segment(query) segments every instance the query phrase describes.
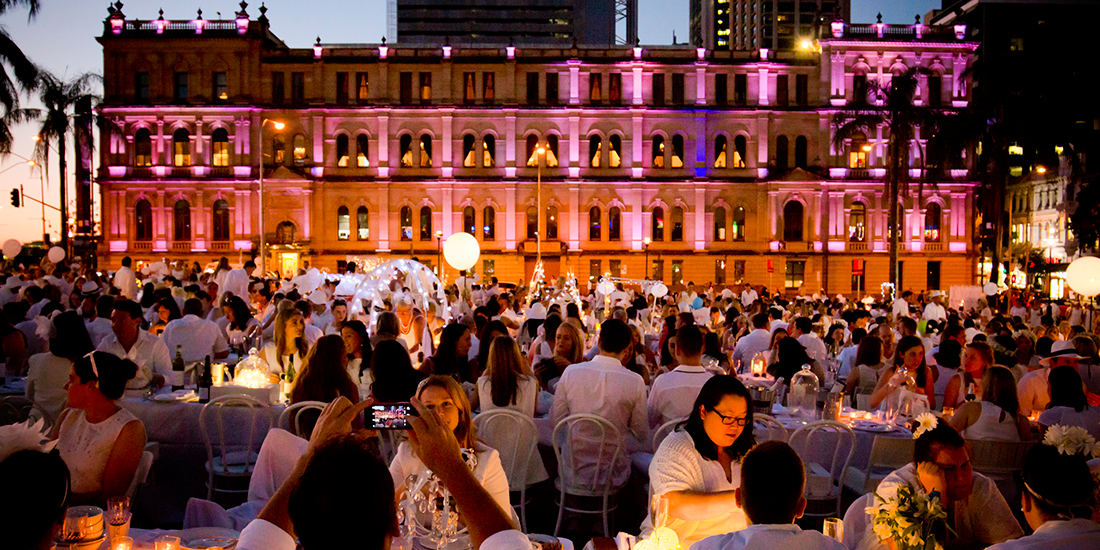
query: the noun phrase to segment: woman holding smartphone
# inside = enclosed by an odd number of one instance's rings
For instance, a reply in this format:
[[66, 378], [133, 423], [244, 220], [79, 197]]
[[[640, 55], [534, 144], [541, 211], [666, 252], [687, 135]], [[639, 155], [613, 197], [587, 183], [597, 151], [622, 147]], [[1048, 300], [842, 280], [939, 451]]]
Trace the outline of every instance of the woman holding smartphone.
[[[462, 387], [450, 376], [432, 375], [419, 384], [416, 396], [426, 407], [436, 412], [454, 433], [461, 448], [474, 450], [477, 463], [472, 472], [503, 510], [511, 510], [508, 482], [497, 451], [477, 441], [475, 427], [472, 421], [471, 406]], [[397, 503], [405, 498], [405, 481], [411, 474], [426, 475], [430, 472], [414, 453], [410, 444], [406, 441], [400, 444], [389, 468], [394, 484]]]

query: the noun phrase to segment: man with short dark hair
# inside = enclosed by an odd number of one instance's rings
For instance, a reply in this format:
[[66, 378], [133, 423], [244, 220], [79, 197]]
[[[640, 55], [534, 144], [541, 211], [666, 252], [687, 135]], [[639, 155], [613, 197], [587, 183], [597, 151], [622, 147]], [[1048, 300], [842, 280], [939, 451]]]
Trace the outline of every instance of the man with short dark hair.
[[733, 354], [733, 364], [735, 368], [746, 369], [756, 354], [770, 349], [771, 335], [768, 329], [769, 317], [766, 313], [758, 313], [751, 318], [753, 331], [737, 340]]
[[790, 329], [790, 336], [796, 339], [805, 349], [810, 358], [823, 367], [828, 364], [828, 352], [824, 343], [813, 331], [813, 324], [810, 318], [802, 316], [795, 319], [792, 324], [787, 327]]
[[[599, 354], [590, 361], [571, 365], [566, 368], [557, 385], [551, 414], [553, 426], [569, 415], [581, 413], [594, 414], [608, 421], [618, 429], [626, 448], [626, 437], [632, 433], [639, 445], [648, 434], [645, 385], [641, 376], [622, 366], [632, 352], [632, 334], [625, 322], [611, 318], [602, 324], [598, 340]], [[601, 456], [601, 446], [597, 443], [589, 447], [572, 449], [577, 458], [578, 472], [594, 472], [597, 464], [609, 461], [611, 456]], [[617, 489], [625, 484], [631, 471], [629, 452], [623, 452], [613, 470], [613, 484]], [[611, 449], [603, 449], [605, 455]]]
[[678, 363], [676, 368], [657, 377], [653, 382], [647, 402], [649, 424], [651, 428], [657, 428], [668, 422], [686, 419], [701, 388], [714, 375], [705, 370], [701, 365], [703, 349], [703, 332], [696, 326], [686, 326], [676, 331], [673, 355]]
[[690, 312], [681, 312], [677, 314], [675, 322], [675, 328], [678, 330], [685, 326], [693, 326], [696, 324], [694, 315]]
[[120, 291], [121, 296], [129, 300], [135, 300], [138, 288], [135, 272], [131, 269], [132, 261], [130, 257], [126, 255], [122, 260], [120, 269], [115, 273], [113, 281], [113, 286], [117, 287]]
[[208, 356], [212, 359], [220, 359], [228, 356], [228, 345], [224, 334], [217, 324], [202, 317], [202, 302], [197, 298], [191, 298], [185, 301], [182, 318], [173, 320], [167, 323], [161, 336], [168, 348], [170, 354], [174, 354], [177, 347], [181, 349], [183, 360], [189, 362], [202, 361]]
[[109, 296], [100, 296], [96, 299], [93, 314], [90, 318], [85, 318], [85, 326], [92, 341], [93, 347], [98, 347], [105, 339], [113, 334], [111, 318], [114, 306], [115, 297]]
[[773, 549], [794, 550], [845, 550], [845, 545], [816, 531], [804, 531], [793, 522], [804, 514], [807, 502], [803, 495], [805, 480], [803, 464], [797, 453], [785, 441], [765, 441], [752, 449], [744, 456], [741, 464], [740, 487], [736, 488], [734, 498], [738, 505], [744, 509], [749, 525], [740, 531], [709, 537], [693, 545], [692, 550], [769, 550]]
[[115, 303], [112, 315], [112, 324], [113, 336], [105, 338], [97, 348], [97, 351], [103, 351], [134, 362], [138, 367], [137, 375], [127, 383], [127, 390], [141, 390], [151, 382], [155, 385], [163, 385], [164, 377], [172, 371], [171, 359], [167, 346], [162, 339], [140, 328], [142, 320], [142, 310], [139, 304], [130, 300], [120, 300]]

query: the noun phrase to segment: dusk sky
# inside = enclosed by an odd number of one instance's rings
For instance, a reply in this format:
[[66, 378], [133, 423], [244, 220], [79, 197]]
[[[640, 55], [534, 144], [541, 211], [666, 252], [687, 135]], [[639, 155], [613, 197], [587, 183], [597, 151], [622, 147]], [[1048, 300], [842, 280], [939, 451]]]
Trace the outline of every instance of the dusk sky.
[[[107, 3], [84, 0], [41, 0], [42, 8], [37, 18], [28, 23], [25, 8], [16, 8], [0, 19], [16, 43], [35, 62], [56, 74], [70, 76], [89, 71], [102, 72], [102, 50], [94, 38], [102, 32]], [[272, 30], [291, 47], [308, 48], [319, 35], [323, 42], [377, 43], [384, 33], [386, 25], [385, 0], [316, 0], [309, 2], [290, 0], [267, 0]], [[35, 202], [20, 208], [12, 208], [9, 199], [10, 190], [22, 184], [29, 196], [39, 198], [40, 179], [37, 172], [32, 173], [16, 155], [31, 157], [36, 127], [33, 123], [16, 127], [12, 155], [0, 160], [0, 170], [15, 166], [0, 176], [0, 241], [14, 238], [24, 242], [40, 240], [42, 230], [41, 209]], [[671, 44], [673, 31], [680, 42], [688, 41], [688, 0], [639, 0], [639, 34], [642, 44]], [[128, 19], [156, 19], [158, 9], [165, 8], [165, 19], [193, 19], [200, 7], [205, 19], [231, 18], [240, 6], [231, 0], [130, 0], [124, 2], [123, 11]], [[874, 22], [876, 13], [882, 12], [884, 22], [906, 24], [940, 6], [940, 0], [852, 0], [852, 21], [857, 22]], [[47, 203], [56, 205], [58, 200], [55, 158], [49, 173], [52, 184], [46, 191]], [[59, 213], [46, 209], [47, 229], [56, 241], [59, 235]], [[258, 15], [259, 1], [249, 4], [248, 11], [254, 20]], [[35, 107], [35, 101], [24, 101], [24, 106]]]

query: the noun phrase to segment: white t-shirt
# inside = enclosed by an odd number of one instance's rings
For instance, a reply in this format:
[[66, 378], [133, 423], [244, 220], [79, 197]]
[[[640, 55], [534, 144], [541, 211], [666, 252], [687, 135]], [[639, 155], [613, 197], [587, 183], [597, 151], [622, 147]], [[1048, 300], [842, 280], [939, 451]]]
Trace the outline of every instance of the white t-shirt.
[[672, 371], [660, 375], [653, 382], [648, 396], [647, 405], [649, 424], [651, 428], [656, 428], [670, 421], [684, 420], [689, 415], [701, 388], [713, 375], [700, 366], [680, 365]]

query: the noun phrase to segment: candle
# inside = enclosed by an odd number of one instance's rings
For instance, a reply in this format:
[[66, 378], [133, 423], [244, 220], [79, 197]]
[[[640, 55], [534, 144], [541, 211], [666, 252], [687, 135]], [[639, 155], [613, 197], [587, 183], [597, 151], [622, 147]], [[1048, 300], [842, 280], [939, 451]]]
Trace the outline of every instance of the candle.
[[155, 550], [180, 550], [180, 538], [173, 536], [160, 536], [155, 541]]
[[120, 537], [111, 541], [111, 550], [133, 550], [133, 539], [129, 537]]

